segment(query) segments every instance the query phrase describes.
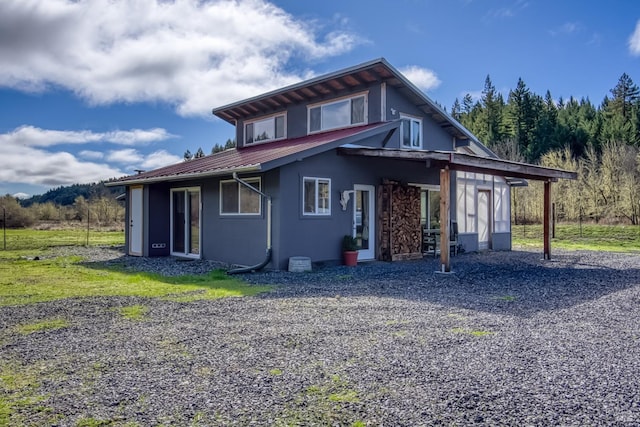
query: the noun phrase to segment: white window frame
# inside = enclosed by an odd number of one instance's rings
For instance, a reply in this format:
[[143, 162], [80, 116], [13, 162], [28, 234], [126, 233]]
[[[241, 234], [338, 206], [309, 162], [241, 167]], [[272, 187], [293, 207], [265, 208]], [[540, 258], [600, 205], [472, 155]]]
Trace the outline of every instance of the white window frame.
[[413, 141], [413, 124], [414, 122], [418, 124], [419, 132], [419, 146], [407, 145], [404, 144], [404, 127], [401, 122], [400, 129], [400, 147], [407, 149], [422, 149], [423, 145], [423, 125], [422, 118], [400, 113], [400, 121], [408, 120], [410, 123], [409, 130], [410, 128], [410, 141]]
[[[186, 258], [200, 259], [202, 255], [202, 222], [203, 218], [202, 213], [202, 192], [201, 187], [197, 186], [193, 187], [178, 187], [170, 189], [170, 255]], [[197, 192], [199, 201], [198, 208], [198, 229], [199, 233], [198, 238], [198, 253], [184, 252], [174, 252], [174, 246], [175, 243], [174, 238], [174, 193], [185, 193], [185, 215], [186, 213], [186, 196], [191, 192]], [[190, 227], [185, 226], [185, 235], [183, 236], [186, 242], [188, 233], [190, 233]]]
[[[304, 176], [302, 179], [302, 212], [303, 216], [307, 216], [316, 217], [320, 216], [325, 217], [331, 215], [331, 207], [332, 203], [331, 190], [331, 178], [315, 177], [310, 177]], [[315, 183], [314, 188], [314, 212], [306, 212], [305, 207], [306, 194], [305, 191], [305, 183], [308, 181], [312, 181]], [[327, 212], [319, 212], [319, 182], [326, 182], [328, 185], [328, 205]]]
[[494, 204], [493, 208], [494, 216], [494, 233], [507, 233], [511, 232], [510, 192], [510, 187], [503, 178], [495, 176], [494, 179], [494, 189], [493, 193], [494, 199]]
[[475, 173], [457, 171], [456, 174], [456, 217], [460, 234], [469, 233], [477, 233], [477, 195], [478, 187]]
[[[262, 216], [262, 195], [256, 193], [252, 191], [252, 193], [256, 194], [259, 198], [258, 212], [256, 213], [252, 212], [246, 213], [241, 212], [242, 201], [241, 198], [242, 193], [241, 190], [242, 187], [247, 188], [235, 180], [221, 180], [219, 184], [219, 212], [220, 216]], [[223, 184], [227, 183], [233, 183], [237, 184], [238, 198], [238, 212], [223, 212]], [[243, 182], [244, 181], [255, 186], [256, 183], [258, 183], [258, 189], [262, 190], [261, 177], [250, 177], [248, 178], [243, 178]], [[246, 189], [250, 191], [252, 190]]]
[[[308, 134], [312, 134], [336, 129], [340, 129], [364, 125], [368, 124], [368, 91], [362, 92], [324, 102], [312, 104], [307, 106], [307, 130]], [[324, 127], [323, 125], [322, 114], [323, 108], [339, 103], [346, 101], [344, 100], [349, 100], [349, 124], [334, 126], [336, 127]], [[364, 97], [363, 110], [363, 122], [351, 123], [351, 119], [352, 103], [354, 99]], [[319, 107], [321, 112], [320, 116], [320, 130], [311, 130], [311, 110]]]
[[[287, 135], [287, 116], [286, 112], [265, 116], [263, 116], [243, 123], [243, 127], [244, 141], [245, 145], [254, 145], [286, 139]], [[269, 121], [270, 120], [273, 124], [273, 132], [274, 138], [266, 139], [258, 141], [254, 140], [251, 142], [247, 142], [247, 125], [254, 125], [254, 137], [255, 139], [255, 124], [261, 122]], [[282, 137], [276, 137], [276, 117], [283, 117], [284, 133]]]

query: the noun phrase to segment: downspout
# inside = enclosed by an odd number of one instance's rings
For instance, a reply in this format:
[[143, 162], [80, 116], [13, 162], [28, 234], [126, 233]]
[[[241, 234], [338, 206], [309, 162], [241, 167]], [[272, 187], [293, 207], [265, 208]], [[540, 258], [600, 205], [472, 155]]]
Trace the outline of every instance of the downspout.
[[263, 269], [271, 261], [272, 253], [272, 247], [271, 243], [272, 233], [272, 223], [271, 219], [272, 209], [272, 202], [271, 197], [239, 178], [238, 177], [236, 171], [232, 175], [235, 181], [266, 198], [267, 202], [267, 240], [266, 257], [261, 263], [251, 266], [236, 268], [228, 271], [227, 274], [230, 275], [246, 273], [257, 271]]

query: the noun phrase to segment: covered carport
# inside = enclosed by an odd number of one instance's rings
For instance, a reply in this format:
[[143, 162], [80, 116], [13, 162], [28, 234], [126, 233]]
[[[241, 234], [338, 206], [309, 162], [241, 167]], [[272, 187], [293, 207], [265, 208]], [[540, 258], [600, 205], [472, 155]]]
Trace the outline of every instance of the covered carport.
[[543, 181], [544, 185], [543, 245], [544, 259], [551, 259], [551, 184], [561, 179], [577, 179], [577, 173], [569, 171], [529, 164], [454, 152], [424, 151], [412, 151], [396, 149], [359, 147], [343, 147], [338, 150], [344, 155], [385, 158], [424, 162], [426, 168], [436, 168], [440, 170], [440, 213], [441, 217], [440, 226], [440, 263], [442, 272], [451, 272], [449, 247], [450, 227], [450, 207], [451, 171], [460, 171], [487, 174], [512, 178]]

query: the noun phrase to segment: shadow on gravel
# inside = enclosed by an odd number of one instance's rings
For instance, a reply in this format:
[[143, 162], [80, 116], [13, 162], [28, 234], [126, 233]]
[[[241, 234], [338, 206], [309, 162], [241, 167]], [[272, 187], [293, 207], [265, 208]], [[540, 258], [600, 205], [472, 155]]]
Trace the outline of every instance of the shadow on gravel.
[[640, 285], [640, 256], [636, 255], [590, 252], [556, 252], [551, 261], [543, 260], [540, 252], [511, 251], [460, 255], [452, 259], [452, 274], [447, 275], [438, 273], [439, 261], [432, 258], [417, 261], [386, 263], [380, 262], [364, 263], [354, 267], [334, 266], [316, 268], [313, 272], [303, 273], [275, 272], [256, 273], [244, 276], [245, 280], [255, 284], [279, 285], [274, 292], [262, 294], [262, 298], [357, 296], [371, 296], [406, 299], [412, 301], [424, 301], [443, 306], [520, 316], [529, 316], [539, 312], [559, 310], [600, 298], [609, 294]]

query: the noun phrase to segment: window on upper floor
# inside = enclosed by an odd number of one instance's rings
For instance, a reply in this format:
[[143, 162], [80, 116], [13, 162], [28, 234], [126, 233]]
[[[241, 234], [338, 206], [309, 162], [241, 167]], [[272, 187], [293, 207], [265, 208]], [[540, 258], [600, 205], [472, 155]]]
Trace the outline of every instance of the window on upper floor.
[[245, 144], [251, 144], [261, 142], [265, 142], [286, 138], [285, 114], [279, 114], [273, 116], [245, 123]]
[[310, 133], [365, 124], [367, 123], [367, 94], [360, 94], [358, 95], [308, 107], [308, 131]]
[[404, 148], [422, 148], [422, 120], [414, 117], [401, 115], [401, 133], [400, 131], [401, 145]]

